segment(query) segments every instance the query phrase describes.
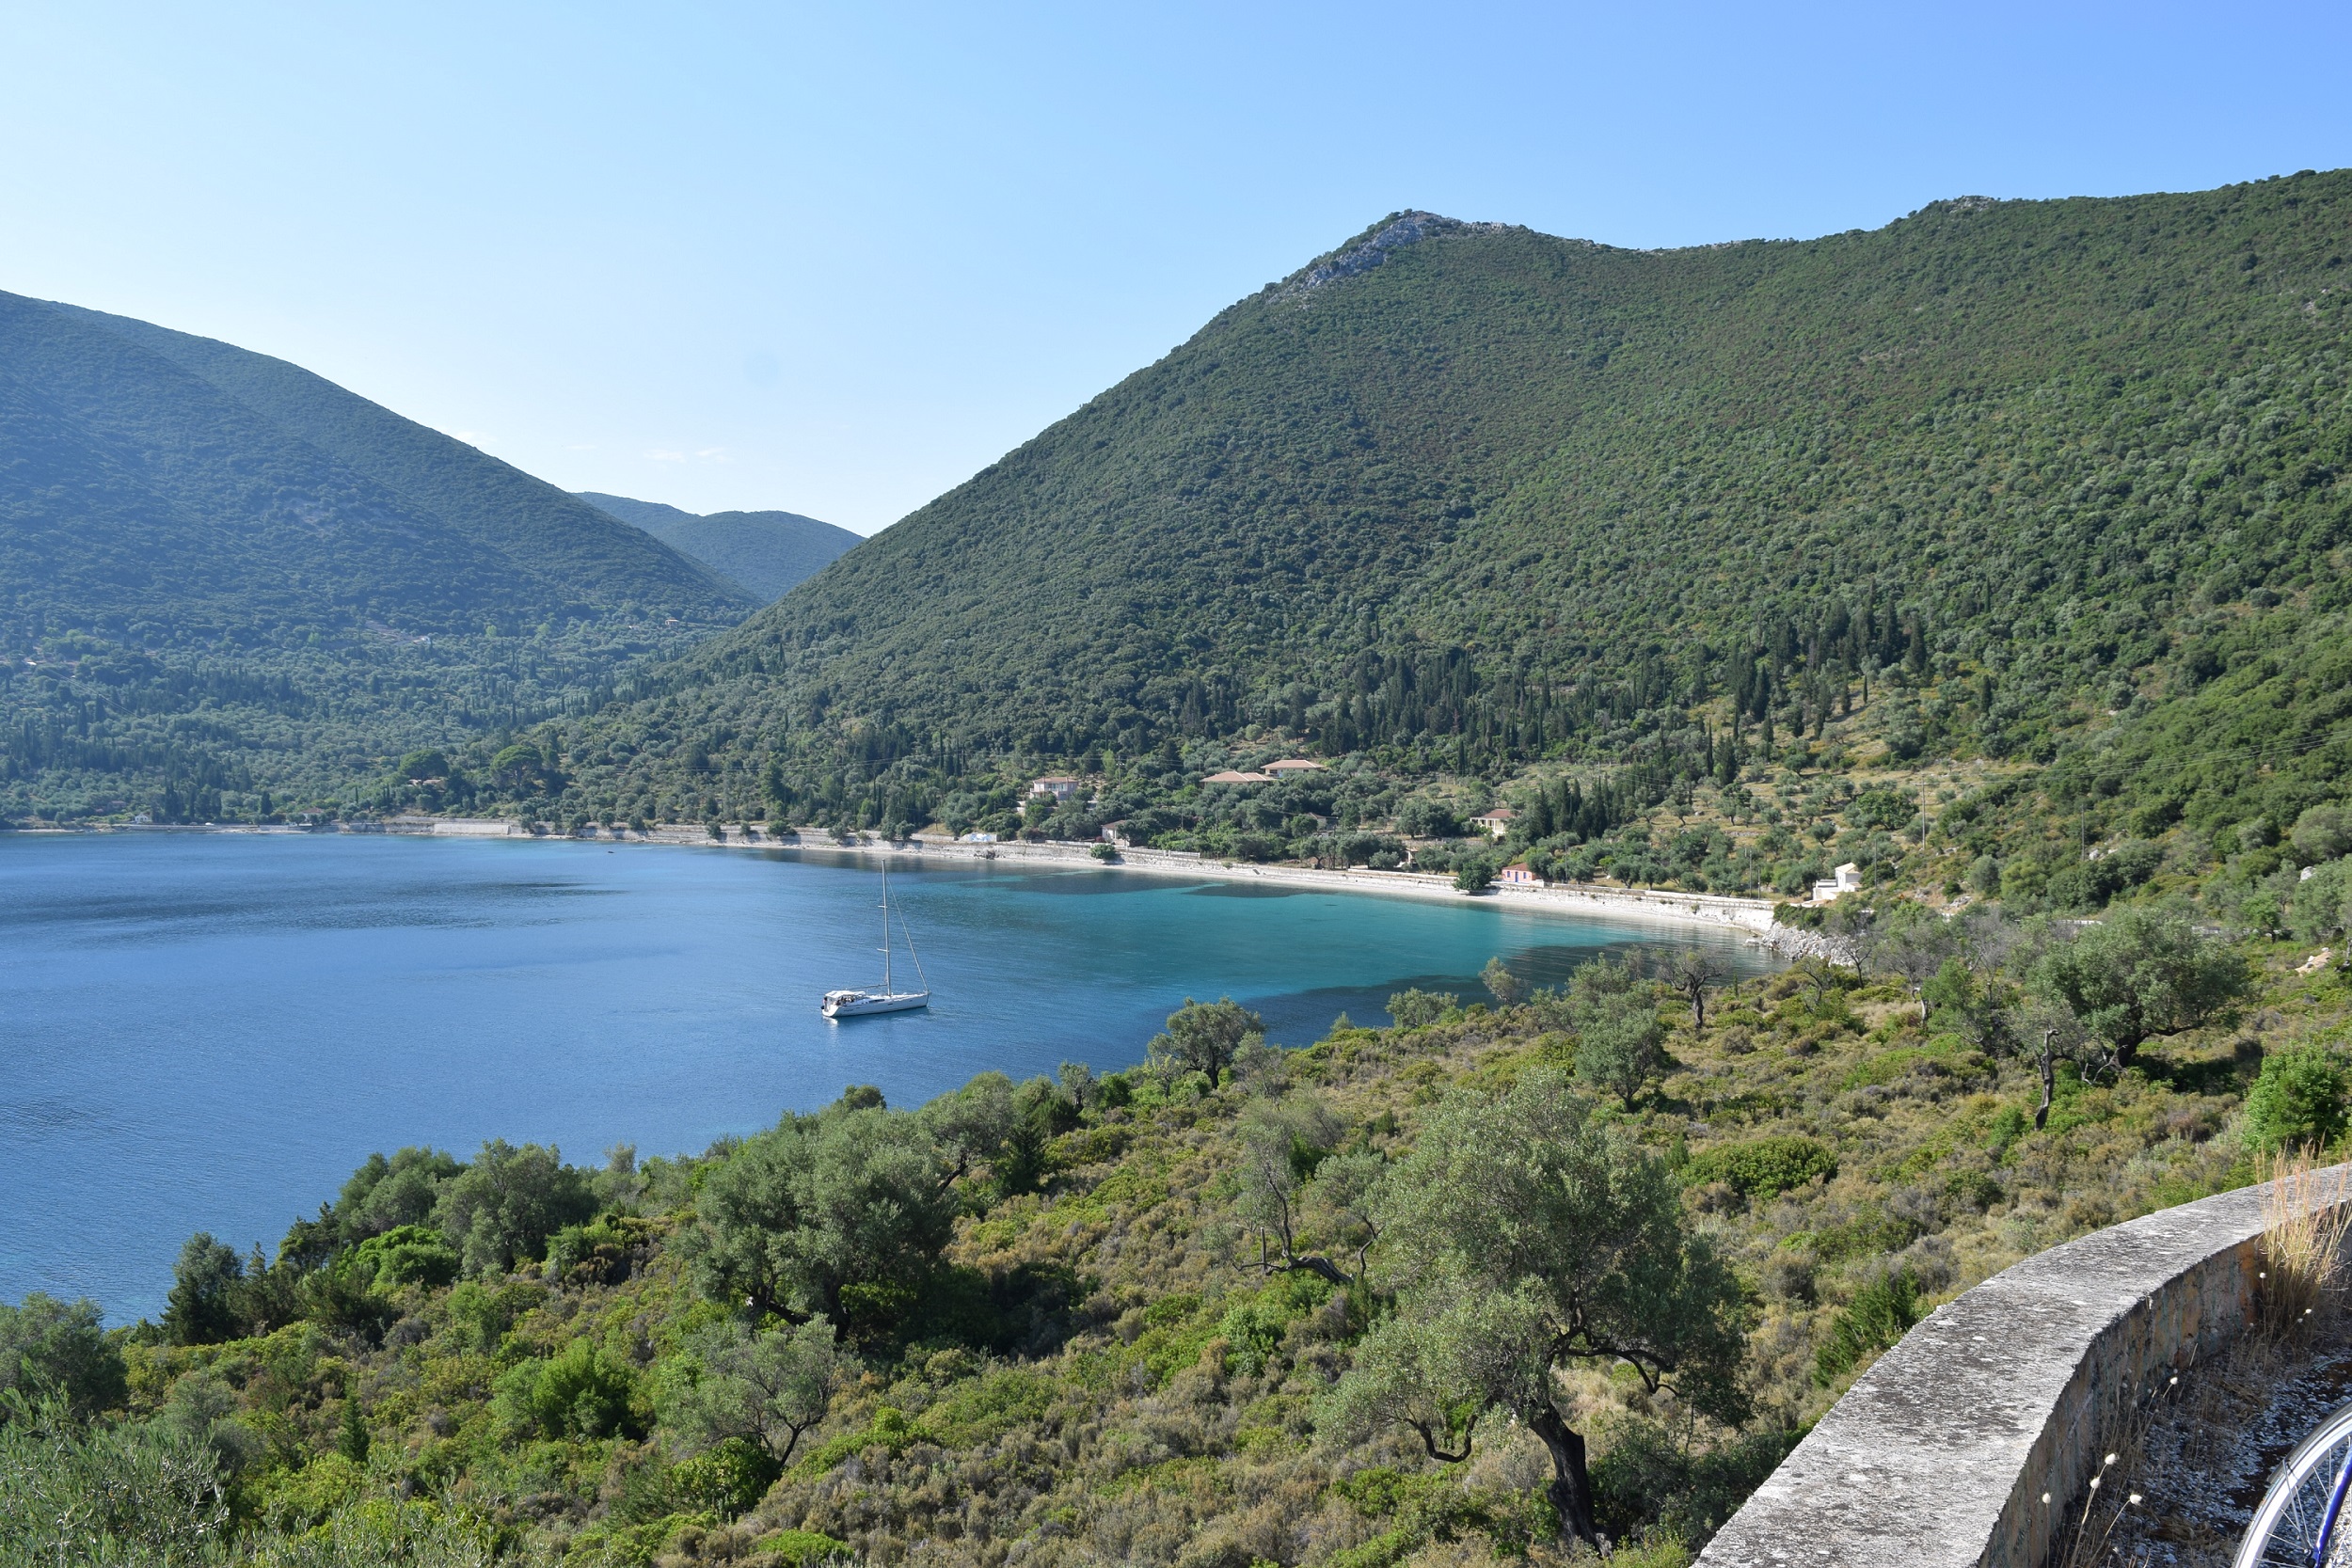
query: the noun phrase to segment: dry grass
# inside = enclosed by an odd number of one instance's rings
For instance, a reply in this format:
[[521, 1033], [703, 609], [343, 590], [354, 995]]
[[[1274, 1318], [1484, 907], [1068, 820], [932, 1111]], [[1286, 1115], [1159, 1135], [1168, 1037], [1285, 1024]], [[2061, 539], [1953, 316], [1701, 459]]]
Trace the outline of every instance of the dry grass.
[[2344, 1243], [2347, 1228], [2352, 1226], [2352, 1166], [2321, 1167], [2313, 1150], [2281, 1151], [2266, 1160], [2261, 1211], [2264, 1226], [2260, 1245], [2262, 1260], [2258, 1307], [2264, 1328], [2274, 1336], [2296, 1332], [2330, 1312], [2342, 1293], [2345, 1265]]

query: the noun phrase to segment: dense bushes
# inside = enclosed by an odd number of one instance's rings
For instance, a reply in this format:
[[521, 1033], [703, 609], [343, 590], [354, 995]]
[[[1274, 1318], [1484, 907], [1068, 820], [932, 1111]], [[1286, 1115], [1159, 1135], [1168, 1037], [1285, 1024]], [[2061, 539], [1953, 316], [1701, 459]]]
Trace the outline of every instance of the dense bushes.
[[2266, 1055], [2246, 1102], [2246, 1134], [2256, 1148], [2266, 1151], [2284, 1148], [2327, 1150], [2343, 1135], [2346, 1121], [2347, 1069], [2343, 1059], [2323, 1047], [2309, 1044]]
[[1838, 1174], [1836, 1154], [1815, 1139], [1799, 1136], [1778, 1136], [1721, 1145], [1693, 1156], [1681, 1172], [1685, 1182], [1693, 1186], [1717, 1181], [1725, 1182], [1749, 1198], [1767, 1198]]

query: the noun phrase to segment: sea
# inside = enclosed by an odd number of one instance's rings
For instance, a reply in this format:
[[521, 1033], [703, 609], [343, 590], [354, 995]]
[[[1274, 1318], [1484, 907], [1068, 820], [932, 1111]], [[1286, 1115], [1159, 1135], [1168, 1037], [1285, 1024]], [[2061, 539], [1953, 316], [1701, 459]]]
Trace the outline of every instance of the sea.
[[1021, 1079], [1081, 1061], [1103, 1072], [1137, 1063], [1166, 1015], [1190, 999], [1233, 998], [1261, 1012], [1276, 1043], [1311, 1044], [1341, 1016], [1382, 1025], [1387, 996], [1409, 986], [1485, 998], [1475, 975], [1493, 956], [1534, 984], [1560, 983], [1595, 956], [1705, 945], [1740, 974], [1770, 963], [1730, 933], [1576, 917], [1486, 900], [1433, 901], [1090, 868], [893, 860], [889, 894], [904, 922], [893, 974], [908, 981], [907, 935], [933, 999], [928, 1010], [831, 1022], [817, 1011], [823, 990], [882, 980], [881, 861], [855, 853], [331, 834], [0, 834], [0, 1161], [8, 1198], [0, 1235], [0, 1302], [36, 1291], [98, 1302], [114, 1323], [160, 1314], [179, 1248], [193, 1231], [272, 1252], [293, 1219], [314, 1212], [371, 1151], [431, 1145], [466, 1157], [490, 1138], [555, 1145], [572, 1164], [599, 1164], [619, 1145], [644, 1155], [694, 1153], [869, 1084], [906, 1108], [993, 1069]]

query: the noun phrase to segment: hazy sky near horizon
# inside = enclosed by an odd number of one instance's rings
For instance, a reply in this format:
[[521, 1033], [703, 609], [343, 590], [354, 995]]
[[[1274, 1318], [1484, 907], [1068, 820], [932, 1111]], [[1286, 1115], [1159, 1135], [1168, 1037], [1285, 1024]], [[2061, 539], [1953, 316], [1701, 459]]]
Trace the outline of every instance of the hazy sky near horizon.
[[0, 289], [124, 313], [285, 357], [554, 482], [707, 511], [780, 506], [872, 532], [1180, 343], [1214, 312], [1404, 207], [1644, 247], [1873, 228], [1945, 196], [2030, 198], [2194, 188], [2352, 163], [2352, 8], [2324, 5], [1760, 8], [1750, 6], [1253, 6], [132, 5], [0, 5]]

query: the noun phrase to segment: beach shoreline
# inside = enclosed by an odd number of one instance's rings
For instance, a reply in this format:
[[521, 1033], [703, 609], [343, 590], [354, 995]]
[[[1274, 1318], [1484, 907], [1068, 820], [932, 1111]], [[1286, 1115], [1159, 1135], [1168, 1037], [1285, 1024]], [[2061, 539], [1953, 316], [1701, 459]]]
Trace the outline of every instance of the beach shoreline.
[[1360, 869], [1336, 870], [1222, 860], [1196, 852], [1126, 848], [1107, 862], [1094, 857], [1091, 845], [1010, 842], [975, 844], [925, 835], [895, 842], [875, 837], [844, 844], [826, 830], [725, 828], [715, 837], [707, 827], [672, 824], [616, 833], [601, 828], [576, 834], [534, 830], [514, 819], [409, 816], [317, 827], [135, 825], [66, 831], [71, 832], [275, 833], [336, 832], [472, 839], [529, 839], [570, 843], [771, 850], [855, 858], [1117, 871], [1130, 874], [1412, 898], [1428, 902], [1478, 902], [1513, 910], [1586, 919], [1602, 918], [1708, 928], [1745, 937], [1756, 945], [1782, 950], [1791, 930], [1775, 923], [1772, 900], [1733, 895], [1574, 884], [1524, 887], [1496, 885], [1478, 895], [1463, 894], [1445, 874]]
[[[730, 826], [716, 839], [706, 827], [666, 825], [640, 833], [581, 835], [577, 842], [652, 843], [689, 847], [778, 849], [832, 855], [1120, 871], [1132, 874], [1406, 897], [1428, 901], [1481, 901], [1508, 908], [1582, 918], [1610, 917], [1735, 931], [1774, 947], [1778, 932], [1771, 900], [1726, 895], [1564, 884], [1526, 889], [1498, 885], [1479, 895], [1463, 894], [1445, 874], [1360, 869], [1336, 870], [1229, 861], [1195, 852], [1128, 848], [1109, 862], [1094, 858], [1091, 845], [1008, 842], [975, 844], [925, 835], [896, 842], [876, 838], [842, 845], [826, 830], [757, 830]], [[551, 834], [531, 835], [517, 824], [441, 819], [423, 831], [438, 836], [573, 836]], [[405, 825], [386, 831], [421, 831]]]

